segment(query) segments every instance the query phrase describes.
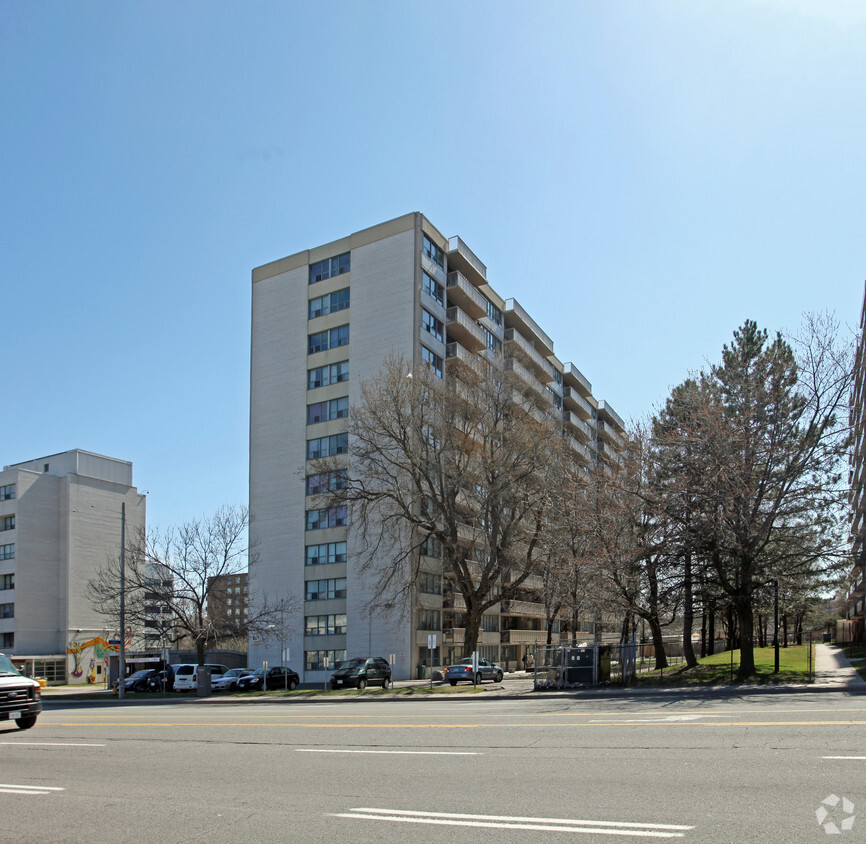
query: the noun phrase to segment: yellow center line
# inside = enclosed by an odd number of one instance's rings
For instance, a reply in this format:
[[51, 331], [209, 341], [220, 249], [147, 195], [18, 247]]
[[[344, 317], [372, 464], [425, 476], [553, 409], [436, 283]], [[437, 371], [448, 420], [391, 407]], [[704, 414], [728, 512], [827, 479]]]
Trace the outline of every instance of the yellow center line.
[[[351, 729], [360, 728], [380, 728], [413, 730], [428, 729], [531, 728], [540, 726], [533, 723], [459, 723], [437, 724], [375, 723], [368, 722], [348, 723], [300, 722], [265, 724], [261, 721], [188, 722], [176, 721], [145, 722], [101, 721], [76, 720], [51, 722], [53, 726], [72, 727], [243, 727], [280, 726], [286, 727]], [[683, 721], [669, 722], [665, 721], [634, 723], [628, 721], [597, 723], [563, 722], [545, 724], [544, 727], [607, 728], [613, 726], [639, 728], [650, 726], [683, 727], [711, 727], [782, 726], [866, 726], [866, 720], [818, 720], [814, 721], [743, 721], [711, 722]]]

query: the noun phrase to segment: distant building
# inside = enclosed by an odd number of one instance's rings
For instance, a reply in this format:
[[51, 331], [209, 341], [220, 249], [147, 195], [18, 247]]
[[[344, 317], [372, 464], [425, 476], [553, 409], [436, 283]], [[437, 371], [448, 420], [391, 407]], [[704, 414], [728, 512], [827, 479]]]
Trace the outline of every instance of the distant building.
[[249, 619], [249, 573], [245, 571], [217, 576], [209, 578], [209, 595], [207, 609], [208, 617], [217, 629], [230, 629], [234, 627], [243, 627]]
[[121, 543], [121, 505], [125, 502], [127, 538], [146, 526], [146, 499], [132, 484], [132, 463], [77, 449], [3, 467], [0, 477], [0, 649], [30, 673], [53, 682], [102, 682], [109, 655], [117, 652], [120, 633], [116, 621], [97, 613], [86, 599], [85, 590], [98, 569], [119, 552]]

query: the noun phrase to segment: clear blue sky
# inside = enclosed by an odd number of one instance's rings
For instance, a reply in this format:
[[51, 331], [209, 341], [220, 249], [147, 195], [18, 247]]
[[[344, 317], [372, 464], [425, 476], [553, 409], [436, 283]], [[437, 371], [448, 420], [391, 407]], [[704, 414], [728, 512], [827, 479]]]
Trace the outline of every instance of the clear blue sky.
[[164, 527], [247, 499], [250, 270], [255, 266], [417, 209], [449, 236], [458, 233], [485, 263], [494, 288], [519, 300], [553, 339], [560, 359], [573, 361], [626, 420], [648, 414], [687, 373], [714, 359], [746, 317], [772, 330], [797, 327], [803, 312], [828, 309], [853, 326], [858, 321], [866, 272], [863, 202], [866, 195], [866, 5], [856, 0], [728, 0], [724, 2], [348, 2], [7, 2], [0, 4], [0, 258], [4, 363], [1, 464], [78, 447], [133, 461], [136, 485], [148, 492], [148, 522]]

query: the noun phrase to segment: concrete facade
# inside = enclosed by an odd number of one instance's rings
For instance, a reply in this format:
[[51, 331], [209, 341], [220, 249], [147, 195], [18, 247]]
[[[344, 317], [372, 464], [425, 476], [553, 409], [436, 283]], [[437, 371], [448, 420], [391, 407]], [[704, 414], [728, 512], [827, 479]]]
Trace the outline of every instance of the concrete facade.
[[69, 682], [84, 682], [91, 668], [101, 667], [107, 654], [101, 642], [118, 634], [110, 620], [94, 611], [85, 596], [86, 584], [120, 547], [121, 501], [126, 503], [127, 532], [145, 527], [145, 498], [133, 487], [131, 463], [79, 450], [70, 451], [4, 467], [0, 479], [0, 549], [0, 606], [6, 607], [0, 619], [0, 650], [12, 656], [40, 657], [43, 662], [52, 661], [44, 673], [59, 674], [61, 659]]
[[[421, 365], [423, 356], [436, 356], [447, 379], [447, 361], [495, 347], [562, 416], [564, 428], [575, 451], [587, 461], [619, 462], [625, 426], [610, 406], [593, 398], [590, 383], [572, 363], [563, 363], [554, 355], [553, 342], [514, 299], [504, 299], [488, 284], [486, 267], [458, 237], [446, 238], [422, 214], [415, 212], [319, 247], [255, 268], [252, 274], [252, 329], [250, 432], [250, 496], [251, 530], [250, 599], [296, 597], [304, 602], [290, 637], [291, 663], [306, 682], [321, 682], [329, 675], [322, 661], [357, 656], [393, 657], [395, 680], [414, 676], [419, 661], [426, 661], [427, 632], [437, 632], [441, 661], [457, 655], [463, 631], [443, 623], [436, 631], [417, 629], [419, 611], [430, 610], [452, 620], [459, 607], [443, 607], [442, 595], [419, 592], [404, 613], [388, 612], [376, 601], [375, 586], [363, 581], [353, 567], [351, 525], [342, 524], [308, 529], [307, 510], [316, 504], [306, 495], [305, 476], [315, 470], [315, 459], [308, 459], [311, 442], [346, 434], [349, 422], [342, 411], [327, 421], [308, 421], [308, 405], [348, 398], [348, 407], [358, 400], [361, 382], [376, 376], [390, 352]], [[514, 665], [531, 644], [547, 635], [534, 625], [544, 613], [539, 602], [514, 602], [502, 611], [525, 620], [528, 629], [484, 630], [481, 655]], [[280, 649], [276, 643], [250, 641], [250, 665], [267, 659], [274, 664]], [[316, 379], [321, 368], [346, 364], [348, 378], [320, 386]], [[348, 306], [319, 315], [318, 302], [334, 293], [344, 297]], [[336, 348], [319, 349], [314, 340], [325, 332], [336, 332]], [[441, 340], [423, 327], [432, 316], [442, 325]], [[436, 574], [436, 560], [421, 568]], [[311, 548], [316, 565], [306, 564]], [[305, 601], [312, 583], [315, 598]], [[304, 631], [318, 626], [313, 636]]]

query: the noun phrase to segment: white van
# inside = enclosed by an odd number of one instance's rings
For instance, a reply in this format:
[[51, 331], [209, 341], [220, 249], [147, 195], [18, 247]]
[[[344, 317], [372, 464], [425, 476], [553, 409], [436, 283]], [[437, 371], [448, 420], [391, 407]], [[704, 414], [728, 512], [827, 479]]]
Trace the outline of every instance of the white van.
[[[199, 666], [194, 664], [181, 664], [173, 666], [174, 672], [174, 691], [181, 692], [196, 690], [198, 682], [198, 670]], [[205, 667], [210, 668], [211, 680], [221, 676], [228, 670], [227, 666], [220, 664], [205, 664]]]

